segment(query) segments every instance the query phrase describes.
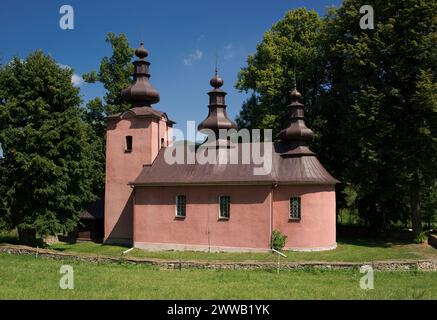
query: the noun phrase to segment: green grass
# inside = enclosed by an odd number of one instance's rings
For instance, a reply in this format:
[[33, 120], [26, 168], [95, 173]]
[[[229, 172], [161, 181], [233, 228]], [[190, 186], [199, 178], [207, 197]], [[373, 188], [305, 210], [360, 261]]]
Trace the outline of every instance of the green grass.
[[[384, 260], [401, 260], [410, 259], [437, 258], [437, 250], [425, 244], [391, 243], [380, 241], [343, 239], [339, 241], [337, 249], [328, 251], [316, 252], [286, 252], [287, 258], [283, 258], [283, 261], [298, 262], [312, 261], [365, 262]], [[164, 251], [158, 252], [150, 252], [138, 249], [135, 249], [123, 256], [127, 257], [175, 260], [219, 261], [226, 262], [257, 261], [263, 262], [276, 261], [276, 255], [269, 253], [221, 253]], [[104, 245], [91, 242], [79, 242], [74, 244], [59, 243], [51, 245], [50, 248], [59, 251], [71, 253], [82, 253], [93, 254], [117, 257], [123, 257], [122, 253], [127, 247], [108, 245]]]
[[[290, 271], [281, 271], [279, 275], [274, 271], [262, 270], [180, 270], [161, 270], [156, 267], [141, 265], [117, 264], [101, 264], [80, 262], [70, 259], [58, 261], [28, 255], [24, 256], [0, 254], [0, 299], [437, 299], [437, 272], [402, 271], [394, 272], [375, 272], [375, 290], [363, 290], [358, 287], [361, 275], [358, 270], [325, 270], [309, 269]], [[63, 290], [59, 288], [59, 281], [62, 275], [58, 271], [64, 263], [74, 267], [74, 290]]]
[[[397, 260], [422, 259], [430, 258], [437, 259], [437, 250], [426, 244], [416, 244], [409, 242], [389, 242], [385, 240], [373, 240], [364, 238], [360, 239], [340, 238], [338, 241], [338, 247], [334, 250], [318, 252], [285, 252], [288, 258], [282, 258], [283, 261], [296, 262], [327, 261], [325, 262], [363, 262]], [[138, 249], [134, 249], [125, 255], [121, 253], [129, 248], [127, 247], [112, 245], [104, 245], [92, 242], [78, 242], [73, 244], [63, 243], [58, 243], [47, 246], [48, 248], [67, 253], [103, 255], [103, 256], [151, 259], [180, 260], [214, 261], [225, 262], [240, 262], [245, 261], [268, 262], [276, 261], [277, 256], [270, 253], [217, 253], [197, 252], [183, 251], [185, 252], [173, 251], [150, 252]], [[0, 245], [8, 243], [17, 243], [17, 238], [16, 232], [0, 232]]]

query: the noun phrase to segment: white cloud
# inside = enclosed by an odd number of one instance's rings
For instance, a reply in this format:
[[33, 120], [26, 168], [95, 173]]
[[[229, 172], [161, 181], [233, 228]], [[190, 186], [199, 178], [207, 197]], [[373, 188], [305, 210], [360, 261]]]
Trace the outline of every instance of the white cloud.
[[233, 58], [235, 54], [235, 52], [234, 48], [232, 44], [227, 44], [229, 45], [224, 46], [223, 51], [224, 49], [224, 60], [229, 60]]
[[72, 84], [77, 87], [79, 87], [84, 83], [84, 79], [79, 75], [75, 74], [73, 74], [71, 80]]
[[[71, 78], [71, 81], [74, 86], [79, 87], [84, 83], [84, 79], [79, 75], [77, 74], [73, 74]], [[59, 63], [58, 62], [58, 66], [63, 69], [73, 69], [70, 66]]]
[[58, 66], [63, 69], [72, 69], [70, 66], [59, 63], [58, 62]]
[[185, 58], [183, 60], [184, 64], [188, 66], [188, 65], [192, 65], [194, 61], [198, 61], [198, 60], [202, 59], [203, 55], [203, 53], [201, 50], [197, 49], [196, 48], [195, 52], [191, 53]]

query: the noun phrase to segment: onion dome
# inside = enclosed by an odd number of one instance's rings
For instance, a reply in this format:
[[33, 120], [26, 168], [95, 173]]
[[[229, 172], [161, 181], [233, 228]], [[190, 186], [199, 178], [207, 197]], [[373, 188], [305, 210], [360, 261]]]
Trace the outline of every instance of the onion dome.
[[214, 131], [217, 138], [219, 135], [219, 129], [236, 129], [238, 128], [236, 123], [228, 118], [226, 111], [225, 97], [227, 93], [222, 90], [221, 87], [224, 83], [223, 79], [218, 75], [217, 68], [214, 76], [210, 81], [210, 83], [213, 88], [209, 93], [208, 91], [209, 99], [209, 110], [207, 118], [201, 122], [198, 126], [198, 130], [208, 129]]
[[138, 58], [142, 59], [146, 58], [149, 54], [149, 52], [144, 47], [144, 43], [142, 42], [141, 41], [140, 46], [137, 50], [136, 48], [135, 54]]
[[210, 85], [216, 89], [219, 89], [224, 83], [223, 79], [219, 76], [217, 70], [214, 76], [210, 81]]
[[159, 92], [154, 88], [151, 85], [149, 81], [150, 76], [149, 71], [150, 62], [146, 61], [145, 58], [149, 55], [148, 51], [144, 48], [144, 44], [141, 42], [140, 46], [135, 52], [135, 54], [139, 59], [133, 62], [134, 67], [133, 82], [130, 86], [122, 91], [122, 96], [126, 101], [131, 102], [134, 107], [150, 106], [152, 104], [159, 102], [160, 98]]
[[297, 156], [304, 155], [315, 155], [308, 147], [309, 143], [314, 139], [314, 132], [306, 126], [304, 118], [304, 105], [298, 101], [302, 96], [295, 86], [290, 93], [291, 103], [288, 107], [290, 110], [290, 119], [291, 117], [290, 125], [279, 133], [279, 137], [283, 143], [287, 146], [286, 150], [283, 155]]

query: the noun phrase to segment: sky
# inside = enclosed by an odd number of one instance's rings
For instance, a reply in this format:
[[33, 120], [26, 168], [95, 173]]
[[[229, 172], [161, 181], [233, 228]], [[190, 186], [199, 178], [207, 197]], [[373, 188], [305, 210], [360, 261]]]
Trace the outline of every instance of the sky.
[[[225, 83], [223, 88], [228, 94], [226, 99], [229, 118], [235, 119], [247, 94], [234, 88], [239, 70], [246, 65], [247, 56], [255, 52], [257, 44], [262, 41], [264, 32], [284, 16], [287, 11], [294, 8], [305, 7], [317, 11], [320, 15], [324, 15], [327, 7], [341, 5], [341, 0], [223, 0], [219, 1], [189, 0], [182, 1], [174, 0], [149, 1], [125, 0], [121, 1], [109, 0], [66, 0], [62, 1], [46, 0], [42, 1], [28, 0], [0, 0], [0, 57], [3, 64], [8, 61], [15, 55], [25, 57], [31, 52], [40, 49], [49, 54], [59, 63], [71, 67], [74, 71], [74, 84], [79, 86], [84, 105], [89, 99], [104, 95], [104, 88], [99, 84], [87, 84], [82, 82], [81, 74], [98, 69], [100, 61], [103, 57], [112, 55], [110, 45], [105, 42], [105, 37], [108, 32], [125, 33], [129, 40], [131, 47], [137, 48], [142, 37], [150, 54], [148, 59], [151, 63], [151, 83], [160, 93], [161, 101], [153, 107], [166, 112], [169, 118], [177, 122], [176, 127], [184, 130], [187, 120], [201, 121], [207, 116], [209, 81], [213, 74], [217, 54], [219, 72]], [[61, 5], [70, 4], [74, 10], [74, 30], [62, 30], [59, 25]]]

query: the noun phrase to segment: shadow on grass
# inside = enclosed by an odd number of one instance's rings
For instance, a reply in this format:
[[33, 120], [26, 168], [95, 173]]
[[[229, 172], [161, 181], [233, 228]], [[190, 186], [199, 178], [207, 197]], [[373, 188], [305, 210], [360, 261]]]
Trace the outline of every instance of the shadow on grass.
[[19, 244], [18, 238], [18, 234], [15, 229], [11, 231], [0, 231], [0, 243], [17, 244]]
[[359, 237], [355, 238], [348, 236], [339, 236], [337, 242], [341, 244], [345, 244], [350, 245], [366, 247], [387, 248], [402, 245], [406, 245], [413, 244], [412, 240], [402, 239], [391, 240], [381, 236], [377, 236]]
[[[68, 251], [76, 251], [79, 249], [84, 248], [91, 253], [94, 251], [98, 251], [103, 248], [103, 249], [118, 248], [116, 249], [124, 248], [128, 249], [132, 247], [131, 246], [125, 245], [117, 245], [105, 244], [100, 241], [78, 241], [73, 243], [71, 242], [64, 242], [56, 243], [50, 246], [50, 249], [61, 252]], [[92, 246], [87, 246], [90, 245]]]

